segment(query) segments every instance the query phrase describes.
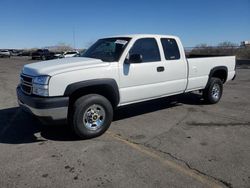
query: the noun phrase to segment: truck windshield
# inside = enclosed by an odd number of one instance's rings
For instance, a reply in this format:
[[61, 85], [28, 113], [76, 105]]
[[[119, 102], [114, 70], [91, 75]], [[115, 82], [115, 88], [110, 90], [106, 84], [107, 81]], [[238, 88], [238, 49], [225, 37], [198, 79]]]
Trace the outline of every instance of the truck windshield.
[[118, 38], [109, 38], [101, 39], [99, 40], [90, 47], [86, 52], [81, 55], [81, 57], [86, 57], [100, 59], [103, 61], [110, 62], [118, 61], [127, 45], [130, 40], [130, 38], [124, 37], [120, 37]]

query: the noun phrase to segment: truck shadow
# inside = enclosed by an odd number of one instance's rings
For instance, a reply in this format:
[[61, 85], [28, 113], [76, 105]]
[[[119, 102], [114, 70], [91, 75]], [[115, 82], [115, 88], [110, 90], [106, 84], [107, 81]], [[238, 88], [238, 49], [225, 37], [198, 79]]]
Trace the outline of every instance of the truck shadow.
[[113, 121], [119, 121], [119, 120], [128, 118], [153, 112], [164, 109], [182, 105], [184, 104], [195, 105], [205, 105], [205, 103], [201, 100], [201, 96], [197, 94], [192, 93], [188, 93], [186, 94], [179, 95], [168, 97], [166, 97], [149, 101], [134, 104], [118, 108], [115, 112]]
[[[0, 143], [13, 144], [31, 143], [38, 142], [46, 142], [47, 140], [62, 141], [70, 141], [79, 140], [70, 130], [69, 126], [65, 125], [44, 125], [38, 120], [34, 117], [28, 113], [24, 112], [18, 107], [17, 107], [0, 110]], [[204, 105], [199, 95], [191, 93], [172, 97], [163, 98], [131, 105], [130, 105], [116, 109], [114, 115], [114, 120], [112, 121], [117, 121], [128, 118], [145, 114], [152, 112], [174, 107], [179, 106], [183, 104], [198, 105]]]

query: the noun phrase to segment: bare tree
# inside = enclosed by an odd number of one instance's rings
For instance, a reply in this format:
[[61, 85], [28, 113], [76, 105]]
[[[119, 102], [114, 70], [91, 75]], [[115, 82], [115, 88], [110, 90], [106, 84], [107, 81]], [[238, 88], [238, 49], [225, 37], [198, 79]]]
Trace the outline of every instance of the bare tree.
[[54, 51], [61, 52], [66, 51], [70, 51], [74, 49], [69, 45], [65, 43], [61, 43], [63, 42], [59, 43], [55, 46], [55, 47]]
[[220, 47], [235, 47], [239, 45], [237, 44], [229, 41], [225, 41], [220, 43], [217, 45]]

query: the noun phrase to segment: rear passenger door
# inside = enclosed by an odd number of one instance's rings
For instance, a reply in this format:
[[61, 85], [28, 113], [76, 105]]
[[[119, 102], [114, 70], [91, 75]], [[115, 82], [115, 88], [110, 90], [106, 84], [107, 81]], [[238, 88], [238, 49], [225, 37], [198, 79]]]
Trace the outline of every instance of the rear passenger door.
[[140, 54], [142, 57], [142, 63], [132, 63], [128, 64], [124, 62], [120, 71], [120, 86], [121, 104], [130, 103], [155, 97], [162, 95], [162, 89], [161, 84], [165, 79], [163, 61], [162, 63], [159, 48], [159, 44], [155, 38], [142, 38], [135, 41], [129, 52], [125, 61], [127, 61], [128, 57], [133, 54]]
[[164, 93], [167, 95], [182, 93], [185, 89], [187, 84], [187, 64], [185, 56], [185, 54], [182, 48], [179, 48], [179, 46], [182, 46], [180, 41], [179, 39], [169, 38], [162, 38], [160, 39], [164, 57], [162, 60], [165, 68], [164, 75], [165, 80], [164, 87]]

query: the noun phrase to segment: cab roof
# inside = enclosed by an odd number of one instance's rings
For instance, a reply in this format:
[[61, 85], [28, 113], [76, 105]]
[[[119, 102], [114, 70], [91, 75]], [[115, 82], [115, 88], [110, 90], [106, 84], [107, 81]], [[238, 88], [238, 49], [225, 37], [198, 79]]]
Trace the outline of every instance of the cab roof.
[[175, 36], [171, 35], [167, 35], [151, 34], [130, 34], [126, 35], [120, 35], [114, 36], [104, 37], [106, 38], [110, 38], [121, 37], [136, 38], [144, 38], [149, 37], [164, 38], [178, 38]]

